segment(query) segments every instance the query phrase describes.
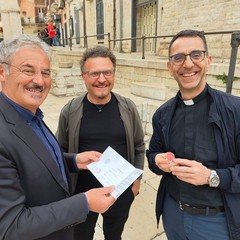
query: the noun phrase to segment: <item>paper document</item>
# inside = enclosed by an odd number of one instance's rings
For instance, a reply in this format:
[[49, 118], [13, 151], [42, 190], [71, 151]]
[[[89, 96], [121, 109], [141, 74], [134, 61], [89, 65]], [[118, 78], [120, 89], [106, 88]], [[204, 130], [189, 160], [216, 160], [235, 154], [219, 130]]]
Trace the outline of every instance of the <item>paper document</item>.
[[109, 146], [102, 154], [99, 161], [88, 164], [88, 168], [102, 185], [105, 187], [108, 186], [115, 185], [115, 190], [110, 194], [115, 198], [119, 197], [143, 172], [143, 170], [136, 168], [132, 165], [125, 159], [113, 149]]

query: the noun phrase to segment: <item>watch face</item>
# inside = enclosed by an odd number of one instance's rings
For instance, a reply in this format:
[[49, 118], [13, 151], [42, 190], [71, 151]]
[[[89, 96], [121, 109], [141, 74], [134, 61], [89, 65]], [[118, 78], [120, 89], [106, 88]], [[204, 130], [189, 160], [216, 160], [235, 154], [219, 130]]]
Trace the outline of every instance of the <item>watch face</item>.
[[209, 182], [209, 186], [212, 187], [218, 187], [218, 186], [220, 182], [219, 176], [217, 175], [216, 171], [212, 171], [210, 177]]
[[214, 176], [211, 180], [211, 186], [218, 186], [219, 184], [219, 178], [216, 176]]

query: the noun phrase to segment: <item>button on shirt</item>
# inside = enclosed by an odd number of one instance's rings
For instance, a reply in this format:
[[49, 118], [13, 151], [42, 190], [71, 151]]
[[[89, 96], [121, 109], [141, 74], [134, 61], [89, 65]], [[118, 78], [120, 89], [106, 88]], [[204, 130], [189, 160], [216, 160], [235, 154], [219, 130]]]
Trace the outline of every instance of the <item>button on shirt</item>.
[[48, 129], [42, 119], [43, 119], [43, 114], [41, 110], [37, 108], [37, 111], [35, 115], [28, 110], [18, 105], [8, 98], [2, 93], [3, 97], [12, 105], [21, 116], [33, 130], [42, 141], [52, 156], [56, 163], [67, 186], [68, 186], [68, 183], [65, 171], [62, 155], [62, 153], [58, 144], [56, 140], [52, 134]]

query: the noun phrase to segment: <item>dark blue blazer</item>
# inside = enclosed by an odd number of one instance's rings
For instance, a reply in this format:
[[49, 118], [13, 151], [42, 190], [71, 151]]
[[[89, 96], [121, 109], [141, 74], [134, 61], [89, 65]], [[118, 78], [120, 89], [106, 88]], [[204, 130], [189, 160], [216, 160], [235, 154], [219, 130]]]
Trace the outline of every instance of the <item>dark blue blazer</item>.
[[[213, 125], [214, 136], [216, 143], [218, 159], [218, 166], [216, 170], [220, 178], [220, 183], [218, 187], [221, 191], [228, 224], [229, 232], [231, 236], [231, 240], [240, 240], [240, 98], [217, 90], [207, 86], [211, 101], [209, 108], [209, 113], [208, 118], [209, 124]], [[156, 154], [163, 152], [171, 151], [170, 144], [170, 134], [171, 120], [174, 114], [177, 102], [177, 95], [165, 103], [154, 113], [152, 121], [153, 121], [153, 135], [150, 141], [149, 150], [147, 150], [147, 156], [150, 170], [158, 175], [162, 175], [162, 176], [158, 190], [156, 204], [156, 215], [158, 223], [163, 210], [163, 204], [166, 191], [166, 185], [170, 174], [166, 173], [159, 169], [155, 163], [155, 158]]]
[[[84, 194], [80, 194], [70, 197], [69, 187], [65, 183], [59, 170], [54, 160], [43, 143], [27, 123], [22, 119], [18, 113], [0, 94], [0, 240], [30, 240], [34, 239], [55, 240], [69, 240], [73, 239], [73, 226], [85, 220], [88, 213], [88, 207]], [[67, 174], [67, 166], [72, 167], [72, 159], [73, 155], [68, 155], [68, 160], [65, 164]]]

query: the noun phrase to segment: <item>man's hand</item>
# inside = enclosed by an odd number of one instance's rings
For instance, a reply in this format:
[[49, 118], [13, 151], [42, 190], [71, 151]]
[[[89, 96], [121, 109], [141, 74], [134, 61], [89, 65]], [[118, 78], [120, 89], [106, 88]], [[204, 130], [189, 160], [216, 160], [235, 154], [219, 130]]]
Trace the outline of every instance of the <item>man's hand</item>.
[[76, 163], [79, 169], [88, 169], [86, 165], [87, 165], [93, 162], [98, 161], [101, 155], [101, 153], [96, 151], [85, 151], [87, 152], [78, 153], [76, 156]]
[[201, 163], [194, 160], [176, 158], [172, 161], [176, 164], [170, 167], [170, 172], [171, 170], [172, 174], [182, 181], [195, 185], [195, 186], [208, 184], [208, 179], [210, 175], [211, 171], [211, 170], [206, 167]]
[[158, 167], [160, 169], [165, 172], [169, 172], [169, 173], [171, 172], [170, 167], [176, 165], [174, 162], [174, 158], [175, 158], [174, 154], [170, 152], [165, 152], [167, 153], [160, 153], [156, 155], [155, 159], [155, 163]]
[[103, 213], [108, 210], [108, 208], [117, 200], [110, 195], [110, 193], [116, 188], [113, 186], [109, 187], [105, 187], [92, 189], [84, 193], [86, 195], [89, 207], [89, 210], [95, 212], [99, 213]]
[[141, 181], [138, 179], [136, 180], [135, 180], [132, 186], [132, 191], [134, 195], [135, 198], [139, 193], [140, 185], [140, 183]]

